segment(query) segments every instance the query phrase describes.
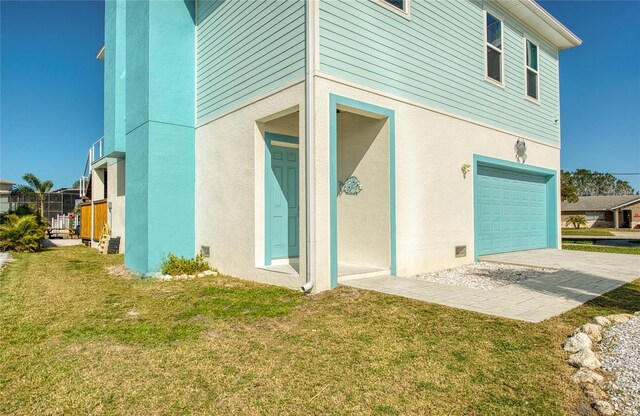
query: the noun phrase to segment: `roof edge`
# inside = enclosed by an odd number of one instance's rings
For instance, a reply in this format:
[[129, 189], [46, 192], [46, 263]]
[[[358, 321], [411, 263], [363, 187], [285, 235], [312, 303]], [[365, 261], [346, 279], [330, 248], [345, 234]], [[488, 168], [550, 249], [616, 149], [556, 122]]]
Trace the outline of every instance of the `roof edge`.
[[640, 197], [622, 204], [610, 208], [608, 209], [613, 210], [621, 208], [635, 203], [640, 202]]
[[572, 47], [576, 47], [582, 44], [582, 40], [572, 32], [552, 15], [541, 6], [534, 0], [520, 0], [521, 3], [540, 18], [568, 41], [572, 46], [561, 48], [558, 49], [568, 49]]
[[96, 55], [96, 59], [102, 61], [104, 61], [105, 51], [105, 45], [102, 45], [102, 46], [99, 50]]

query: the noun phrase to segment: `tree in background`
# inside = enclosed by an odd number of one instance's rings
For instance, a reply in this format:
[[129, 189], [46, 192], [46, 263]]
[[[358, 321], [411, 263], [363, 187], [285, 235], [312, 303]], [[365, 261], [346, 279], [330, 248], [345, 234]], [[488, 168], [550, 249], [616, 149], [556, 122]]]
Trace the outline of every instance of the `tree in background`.
[[38, 177], [31, 173], [27, 173], [22, 178], [28, 185], [18, 185], [16, 190], [19, 194], [33, 198], [37, 200], [39, 204], [40, 213], [40, 217], [44, 219], [44, 202], [46, 198], [46, 194], [51, 191], [54, 185], [51, 180], [41, 181]]
[[576, 193], [576, 189], [574, 185], [572, 185], [571, 178], [571, 173], [563, 171], [561, 173], [561, 200], [569, 202], [574, 203], [578, 202], [578, 196]]
[[80, 180], [76, 180], [72, 185], [71, 188], [74, 189], [79, 189], [81, 185]]
[[570, 202], [577, 202], [569, 199], [565, 199], [565, 192], [570, 198], [572, 187], [576, 196], [597, 196], [620, 195], [633, 195], [637, 193], [627, 181], [621, 180], [609, 173], [604, 173], [582, 169], [577, 169], [572, 172], [566, 171], [562, 171], [562, 194], [563, 200], [567, 200]]

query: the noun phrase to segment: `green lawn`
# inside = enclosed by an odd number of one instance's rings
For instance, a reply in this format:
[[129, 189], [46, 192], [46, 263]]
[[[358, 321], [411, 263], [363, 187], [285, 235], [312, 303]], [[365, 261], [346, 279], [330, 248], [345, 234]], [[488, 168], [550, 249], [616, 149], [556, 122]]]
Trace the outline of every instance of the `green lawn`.
[[640, 255], [640, 247], [620, 247], [597, 245], [593, 245], [593, 241], [588, 240], [586, 241], [577, 241], [569, 243], [563, 243], [562, 248], [566, 250], [573, 250], [595, 252], [616, 253], [621, 254], [625, 254]]
[[568, 380], [573, 371], [564, 361], [561, 343], [574, 328], [599, 314], [630, 312], [640, 309], [640, 280], [557, 318], [538, 324], [518, 322], [377, 293], [344, 288], [308, 297], [294, 291], [224, 277], [165, 282], [108, 274], [105, 267], [122, 263], [121, 256], [102, 256], [87, 247], [77, 246], [18, 255], [0, 276], [0, 414], [24, 415], [93, 414], [158, 415], [214, 414], [271, 415], [344, 414], [525, 415], [587, 415], [591, 412], [578, 388]]
[[582, 229], [562, 228], [562, 236], [615, 236], [609, 230], [605, 229], [596, 229], [594, 228]]

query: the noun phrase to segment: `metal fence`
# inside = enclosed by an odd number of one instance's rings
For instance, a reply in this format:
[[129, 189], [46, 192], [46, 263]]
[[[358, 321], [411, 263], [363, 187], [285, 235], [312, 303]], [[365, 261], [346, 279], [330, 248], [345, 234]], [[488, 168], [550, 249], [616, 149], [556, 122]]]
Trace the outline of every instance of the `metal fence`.
[[[78, 191], [72, 193], [53, 192], [46, 195], [44, 202], [44, 218], [50, 221], [53, 218], [57, 218], [58, 215], [63, 215], [73, 213], [77, 203], [80, 201]], [[9, 196], [9, 210], [14, 211], [23, 206], [30, 206], [34, 211], [38, 212], [40, 208], [40, 202], [34, 198], [18, 194], [13, 194]]]

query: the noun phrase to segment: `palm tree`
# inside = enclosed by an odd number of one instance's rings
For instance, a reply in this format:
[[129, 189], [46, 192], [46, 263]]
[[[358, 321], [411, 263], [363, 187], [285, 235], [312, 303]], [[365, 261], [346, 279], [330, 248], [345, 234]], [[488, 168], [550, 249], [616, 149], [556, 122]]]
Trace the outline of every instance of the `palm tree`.
[[31, 173], [27, 173], [22, 178], [28, 185], [20, 185], [16, 188], [16, 192], [35, 199], [39, 202], [40, 208], [40, 215], [43, 220], [44, 218], [44, 203], [47, 193], [55, 186], [51, 180], [41, 181], [38, 177]]

